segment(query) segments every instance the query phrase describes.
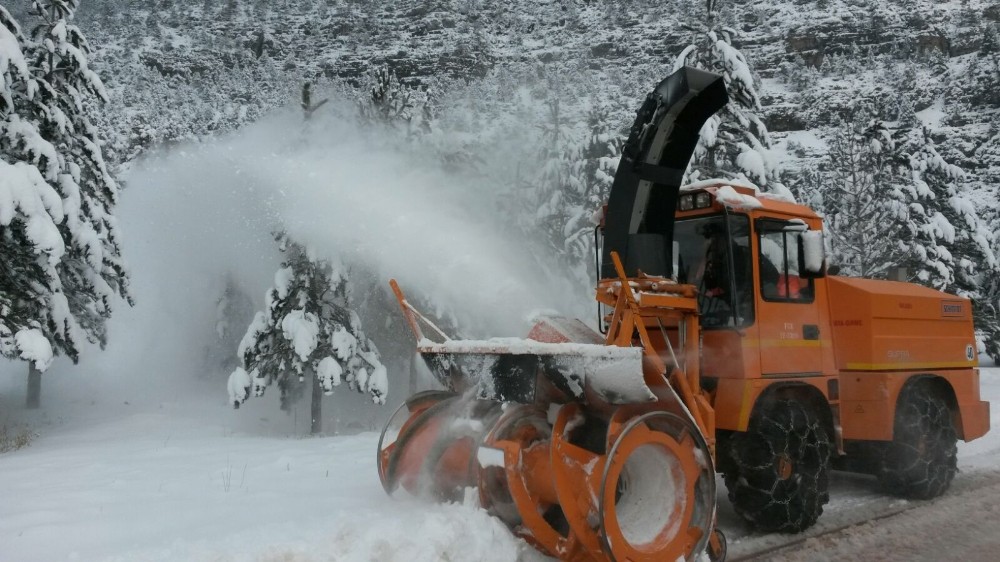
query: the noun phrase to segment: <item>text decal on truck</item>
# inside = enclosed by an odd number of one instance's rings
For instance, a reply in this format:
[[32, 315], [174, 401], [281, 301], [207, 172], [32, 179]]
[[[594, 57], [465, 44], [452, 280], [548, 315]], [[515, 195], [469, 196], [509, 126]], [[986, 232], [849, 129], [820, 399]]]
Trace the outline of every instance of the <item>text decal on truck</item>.
[[962, 301], [941, 301], [941, 313], [943, 317], [961, 317], [964, 313], [964, 309]]

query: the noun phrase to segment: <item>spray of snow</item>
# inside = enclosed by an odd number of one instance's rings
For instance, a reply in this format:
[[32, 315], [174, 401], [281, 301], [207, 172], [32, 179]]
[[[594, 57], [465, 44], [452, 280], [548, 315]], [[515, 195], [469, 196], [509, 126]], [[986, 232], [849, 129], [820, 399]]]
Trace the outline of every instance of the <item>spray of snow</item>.
[[[325, 121], [306, 128], [297, 113], [278, 114], [235, 137], [189, 151], [183, 149], [137, 169], [132, 183], [147, 183], [152, 172], [160, 172], [172, 192], [188, 189], [231, 195], [232, 213], [263, 228], [253, 237], [258, 244], [270, 229], [282, 224], [293, 237], [314, 248], [321, 257], [337, 257], [347, 263], [362, 263], [374, 268], [381, 278], [397, 277], [407, 292], [425, 297], [435, 304], [435, 313], [448, 312], [469, 332], [479, 334], [523, 335], [529, 310], [544, 308], [572, 309], [587, 301], [585, 287], [573, 296], [539, 281], [525, 246], [497, 216], [494, 193], [488, 193], [482, 178], [444, 171], [434, 158], [411, 146], [374, 136], [346, 119], [328, 116]], [[280, 273], [274, 283], [282, 286]]]
[[[216, 338], [216, 308], [227, 276], [237, 280], [246, 293], [258, 299], [268, 287], [287, 285], [287, 272], [278, 271], [280, 259], [271, 232], [282, 227], [322, 258], [334, 258], [339, 264], [363, 263], [385, 284], [395, 276], [410, 296], [430, 304], [428, 313], [457, 323], [464, 336], [524, 335], [530, 326], [526, 320], [532, 310], [553, 308], [571, 316], [590, 317], [590, 288], [558, 286], [559, 280], [540, 278], [526, 240], [519, 238], [497, 210], [496, 182], [487, 185], [483, 178], [445, 170], [438, 156], [422, 152], [423, 148], [330, 113], [305, 125], [299, 111], [278, 112], [239, 133], [208, 142], [177, 146], [134, 163], [126, 174], [118, 218], [123, 235], [123, 250], [133, 275], [134, 309], [118, 302], [110, 325], [107, 351], [84, 350], [80, 365], [97, 391], [153, 403], [190, 394], [184, 387], [194, 378], [215, 378], [216, 394], [230, 371], [213, 376], [205, 357]], [[399, 374], [377, 369], [367, 373], [366, 384], [381, 387]], [[46, 198], [36, 196], [30, 203], [45, 220]], [[52, 372], [74, 372], [77, 368], [56, 360]], [[295, 345], [308, 349], [309, 338], [299, 337]], [[301, 336], [302, 327], [282, 326]]]

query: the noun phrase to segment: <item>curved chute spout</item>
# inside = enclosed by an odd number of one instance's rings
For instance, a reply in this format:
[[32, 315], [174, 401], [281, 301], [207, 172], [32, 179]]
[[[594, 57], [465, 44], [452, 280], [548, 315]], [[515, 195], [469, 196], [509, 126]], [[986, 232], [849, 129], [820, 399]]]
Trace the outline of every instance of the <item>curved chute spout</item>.
[[683, 67], [661, 81], [645, 100], [632, 127], [611, 189], [605, 219], [604, 242], [601, 277], [605, 279], [617, 277], [609, 254], [614, 251], [624, 258], [626, 274], [632, 278], [640, 268], [644, 273], [668, 277], [674, 274], [671, 270], [674, 220], [678, 196], [683, 176], [698, 141], [701, 126], [729, 101], [724, 81], [720, 75], [689, 67]]

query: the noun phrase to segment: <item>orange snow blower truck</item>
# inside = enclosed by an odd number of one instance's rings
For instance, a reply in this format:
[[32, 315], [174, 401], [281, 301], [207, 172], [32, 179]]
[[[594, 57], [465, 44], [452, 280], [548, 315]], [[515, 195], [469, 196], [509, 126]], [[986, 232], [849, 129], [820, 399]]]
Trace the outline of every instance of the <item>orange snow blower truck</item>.
[[388, 494], [400, 488], [450, 501], [476, 501], [540, 551], [563, 560], [630, 562], [697, 559], [705, 549], [714, 560], [725, 558], [725, 539], [716, 528], [716, 471], [722, 473], [737, 513], [761, 530], [798, 532], [814, 523], [828, 499], [828, 472], [833, 468], [874, 473], [889, 493], [925, 499], [945, 492], [956, 471], [956, 440], [981, 437], [989, 428], [988, 402], [981, 401], [970, 301], [907, 283], [836, 277], [826, 271], [821, 219], [808, 208], [761, 194], [753, 187], [723, 181], [680, 187], [702, 124], [728, 101], [722, 77], [686, 67], [666, 78], [647, 97], [630, 132], [599, 230], [597, 301], [603, 336], [576, 319], [545, 318], [523, 339], [451, 340], [411, 306], [393, 280], [392, 285], [418, 342], [419, 358], [444, 388], [410, 396], [388, 423], [379, 442], [378, 470]]

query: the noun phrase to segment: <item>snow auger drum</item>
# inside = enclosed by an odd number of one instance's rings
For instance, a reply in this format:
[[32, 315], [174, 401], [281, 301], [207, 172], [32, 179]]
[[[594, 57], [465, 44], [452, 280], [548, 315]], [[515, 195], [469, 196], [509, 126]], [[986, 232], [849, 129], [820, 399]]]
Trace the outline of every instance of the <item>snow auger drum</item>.
[[477, 489], [480, 505], [545, 554], [567, 560], [689, 560], [704, 550], [714, 525], [716, 492], [711, 448], [679, 397], [668, 384], [649, 385], [644, 374], [643, 348], [569, 342], [568, 336], [583, 328], [558, 318], [544, 320], [536, 331], [561, 334], [561, 341], [507, 340], [430, 342], [423, 339], [417, 347], [424, 362], [449, 391], [425, 391], [409, 398], [387, 424], [379, 444], [378, 463], [382, 483], [390, 495], [400, 488], [443, 501], [461, 501], [469, 489]]
[[[706, 550], [716, 560], [724, 556], [724, 540], [715, 527], [714, 413], [699, 384], [698, 318], [695, 287], [677, 284], [667, 277], [625, 272], [635, 266], [611, 250], [598, 289], [603, 301], [615, 303], [605, 338], [575, 320], [558, 317], [542, 319], [525, 339], [451, 340], [408, 303], [395, 281], [390, 282], [418, 342], [418, 358], [445, 390], [421, 392], [409, 398], [391, 418], [380, 438], [377, 460], [380, 478], [388, 494], [402, 490], [444, 501], [459, 501], [475, 493], [481, 506], [542, 552], [564, 560], [621, 562], [695, 560]], [[640, 110], [619, 169], [608, 212], [617, 204], [614, 189], [631, 191], [632, 200], [652, 183], [663, 182], [663, 164], [685, 167], [701, 124], [726, 101], [720, 77], [685, 67], [662, 82]], [[423, 325], [434, 329], [438, 343], [424, 336]]]

